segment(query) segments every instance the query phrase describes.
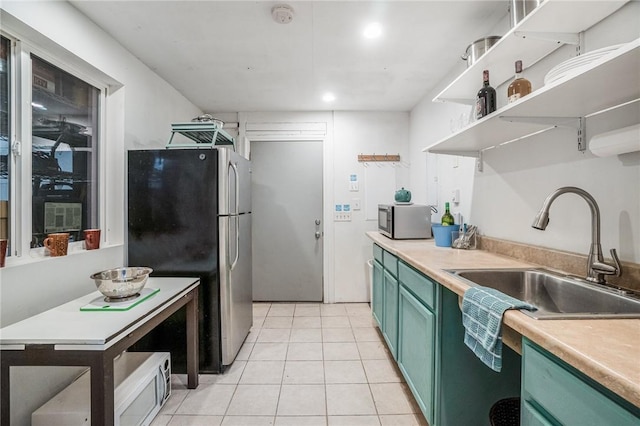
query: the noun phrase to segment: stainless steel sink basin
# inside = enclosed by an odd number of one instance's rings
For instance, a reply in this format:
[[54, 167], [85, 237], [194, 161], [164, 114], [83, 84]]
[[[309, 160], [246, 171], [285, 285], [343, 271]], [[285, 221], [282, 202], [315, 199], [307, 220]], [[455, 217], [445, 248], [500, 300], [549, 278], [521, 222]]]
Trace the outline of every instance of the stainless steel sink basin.
[[496, 289], [508, 295], [535, 305], [538, 309], [534, 311], [521, 310], [523, 313], [537, 319], [584, 319], [607, 318], [640, 318], [640, 299], [621, 291], [585, 281], [574, 277], [562, 275], [543, 269], [468, 269], [447, 271], [467, 281], [468, 285], [490, 287]]

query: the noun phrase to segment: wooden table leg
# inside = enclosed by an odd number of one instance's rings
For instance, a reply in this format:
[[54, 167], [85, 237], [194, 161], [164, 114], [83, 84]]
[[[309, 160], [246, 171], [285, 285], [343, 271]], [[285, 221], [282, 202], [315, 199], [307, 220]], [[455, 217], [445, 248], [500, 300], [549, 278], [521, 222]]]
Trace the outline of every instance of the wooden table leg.
[[91, 357], [90, 373], [91, 379], [91, 423], [98, 425], [114, 425], [114, 367], [113, 356], [106, 356], [105, 352], [100, 352]]
[[4, 355], [3, 353], [0, 357], [0, 396], [1, 400], [0, 407], [0, 424], [3, 426], [10, 426], [10, 363]]
[[187, 346], [186, 350], [187, 354], [187, 385], [188, 389], [195, 389], [198, 385], [198, 372], [199, 368], [198, 351], [198, 299], [198, 288], [195, 288], [192, 293], [192, 297], [186, 306], [186, 328]]

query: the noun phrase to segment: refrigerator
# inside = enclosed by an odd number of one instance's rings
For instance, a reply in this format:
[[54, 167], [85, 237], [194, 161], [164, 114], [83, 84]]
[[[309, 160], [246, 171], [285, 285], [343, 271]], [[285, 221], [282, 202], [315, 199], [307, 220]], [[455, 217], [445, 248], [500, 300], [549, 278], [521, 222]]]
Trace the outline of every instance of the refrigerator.
[[[233, 362], [252, 324], [251, 217], [250, 180], [250, 162], [227, 147], [207, 149], [179, 149], [137, 150], [128, 152], [127, 211], [127, 253], [129, 266], [147, 266], [153, 268], [152, 276], [194, 276], [200, 278], [199, 297], [199, 372], [204, 373], [220, 373]], [[171, 351], [174, 372], [186, 372], [186, 358], [185, 313], [180, 310], [134, 346], [132, 350]]]

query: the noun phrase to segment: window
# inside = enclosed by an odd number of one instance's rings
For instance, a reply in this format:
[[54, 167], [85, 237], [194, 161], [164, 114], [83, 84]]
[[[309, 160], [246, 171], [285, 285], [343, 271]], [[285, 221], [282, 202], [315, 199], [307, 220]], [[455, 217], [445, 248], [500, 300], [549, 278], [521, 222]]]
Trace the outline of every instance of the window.
[[[28, 250], [40, 248], [48, 234], [59, 232], [69, 232], [71, 242], [83, 240], [83, 229], [100, 228], [99, 206], [100, 138], [106, 84], [96, 83], [92, 76], [94, 72], [75, 61], [66, 63], [27, 43], [4, 33], [0, 38], [1, 43], [0, 62], [0, 238], [9, 240], [11, 253], [24, 256]], [[30, 255], [36, 258], [41, 256], [41, 248]], [[103, 77], [98, 75], [97, 82]]]
[[32, 236], [31, 247], [41, 247], [48, 233], [68, 232], [72, 241], [82, 239], [82, 229], [98, 227], [97, 205], [97, 137], [100, 90], [40, 58], [32, 55], [32, 211]]
[[[10, 119], [10, 105], [9, 98], [10, 78], [9, 71], [11, 43], [9, 39], [0, 36], [0, 239], [9, 239], [9, 204], [10, 184], [9, 180], [10, 172], [10, 163], [9, 159], [10, 143], [10, 131], [9, 127]], [[8, 254], [12, 251], [8, 249]]]

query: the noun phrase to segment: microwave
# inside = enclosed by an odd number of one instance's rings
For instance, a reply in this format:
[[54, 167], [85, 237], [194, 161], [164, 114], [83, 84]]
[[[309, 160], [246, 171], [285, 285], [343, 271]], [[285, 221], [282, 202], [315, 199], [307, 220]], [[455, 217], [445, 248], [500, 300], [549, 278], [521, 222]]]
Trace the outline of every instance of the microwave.
[[426, 239], [432, 237], [431, 230], [431, 207], [426, 205], [411, 204], [407, 205], [394, 204], [392, 205], [381, 205], [378, 205], [378, 229], [381, 234], [393, 239]]
[[[115, 390], [114, 411], [114, 426], [137, 425], [149, 425], [158, 413], [171, 394], [171, 367], [170, 354], [166, 352], [124, 352], [114, 360], [114, 384]], [[91, 425], [90, 398], [90, 370], [86, 370], [73, 382], [50, 400], [32, 413], [32, 426], [64, 426]]]

